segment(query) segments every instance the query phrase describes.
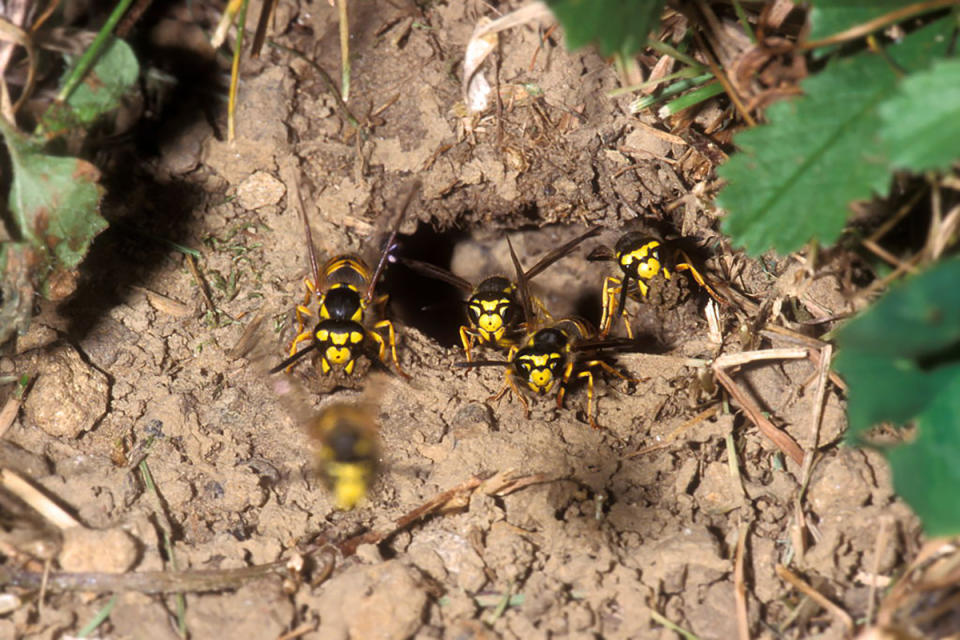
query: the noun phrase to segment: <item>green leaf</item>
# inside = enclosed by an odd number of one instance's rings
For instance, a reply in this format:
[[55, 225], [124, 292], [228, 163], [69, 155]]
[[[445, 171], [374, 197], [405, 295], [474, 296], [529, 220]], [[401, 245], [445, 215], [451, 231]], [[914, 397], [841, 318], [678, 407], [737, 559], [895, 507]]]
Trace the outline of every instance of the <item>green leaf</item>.
[[955, 377], [952, 383], [941, 390], [932, 400], [926, 410], [917, 417], [915, 441], [891, 449], [887, 454], [892, 468], [894, 487], [897, 493], [906, 500], [922, 521], [926, 534], [930, 536], [946, 536], [960, 534], [960, 511], [957, 507], [957, 494], [960, 487], [960, 377]]
[[81, 159], [46, 155], [40, 152], [35, 142], [3, 122], [0, 127], [6, 142], [11, 160], [13, 175], [9, 198], [9, 207], [21, 237], [47, 257], [49, 267], [53, 269], [74, 269], [85, 256], [94, 237], [107, 227], [107, 222], [99, 213], [99, 204], [103, 189], [98, 185], [99, 172], [93, 165]]
[[916, 73], [904, 79], [895, 95], [879, 107], [882, 120], [881, 136], [890, 150], [892, 164], [898, 168], [921, 172], [929, 170], [947, 170], [960, 155], [960, 62], [954, 59], [941, 61], [928, 70]]
[[605, 57], [618, 53], [628, 57], [645, 45], [650, 31], [658, 25], [665, 0], [547, 0], [548, 5], [564, 29], [569, 49], [576, 49], [595, 42]]
[[919, 359], [943, 353], [944, 348], [960, 342], [960, 259], [956, 257], [942, 262], [935, 268], [918, 275], [894, 287], [865, 313], [843, 327], [837, 334], [838, 343], [847, 348], [892, 357], [905, 357]]
[[137, 79], [139, 72], [139, 64], [130, 46], [121, 39], [112, 38], [95, 64], [85, 76], [84, 80], [70, 96], [65, 103], [53, 102], [41, 119], [42, 126], [48, 131], [58, 133], [77, 128], [86, 128], [103, 115], [118, 108], [121, 100]]
[[835, 0], [815, 0], [809, 16], [811, 31], [808, 40], [818, 40], [871, 20], [912, 3], [916, 0], [846, 0], [842, 2]]
[[896, 425], [916, 424], [916, 434], [912, 442], [884, 450], [893, 468], [895, 488], [911, 505], [922, 519], [927, 532], [933, 535], [960, 533], [960, 512], [956, 508], [956, 494], [960, 486], [960, 286], [960, 257], [954, 257], [892, 289], [869, 310], [846, 325], [836, 334], [839, 351], [833, 368], [843, 375], [848, 385], [849, 438], [855, 443], [868, 443], [865, 432], [878, 423], [890, 422]]
[[887, 149], [875, 132], [883, 126], [877, 107], [896, 92], [902, 68], [911, 71], [921, 70], [946, 53], [956, 20], [947, 17], [913, 33], [885, 51], [900, 69], [893, 68], [885, 57], [869, 51], [831, 62], [825, 70], [802, 83], [806, 97], [774, 104], [766, 113], [770, 124], [741, 132], [734, 141], [741, 150], [717, 171], [728, 183], [717, 199], [717, 205], [729, 211], [723, 227], [736, 245], [746, 247], [754, 256], [772, 248], [787, 254], [815, 238], [825, 244], [833, 243], [845, 226], [849, 202], [887, 193], [890, 175]]

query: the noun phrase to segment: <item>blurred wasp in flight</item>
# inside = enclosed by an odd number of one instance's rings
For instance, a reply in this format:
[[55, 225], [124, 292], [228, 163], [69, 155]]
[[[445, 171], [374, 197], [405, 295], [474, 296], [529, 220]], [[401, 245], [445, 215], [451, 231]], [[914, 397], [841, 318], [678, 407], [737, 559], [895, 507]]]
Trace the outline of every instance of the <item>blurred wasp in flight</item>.
[[[468, 324], [459, 326], [459, 334], [468, 362], [472, 360], [472, 347], [476, 344], [509, 348], [526, 332], [526, 326], [522, 321], [524, 312], [518, 295], [518, 285], [505, 276], [497, 275], [486, 278], [475, 285], [449, 271], [428, 263], [400, 257], [399, 261], [425, 276], [445, 282], [467, 293], [466, 309]], [[520, 274], [524, 280], [528, 281], [545, 270], [559, 259], [569, 254], [580, 244], [587, 239], [595, 236], [601, 231], [601, 227], [593, 227], [586, 232], [548, 253], [528, 270]], [[543, 315], [548, 315], [539, 300], [533, 298], [532, 302]]]
[[[374, 321], [371, 306], [381, 313], [387, 302], [387, 295], [376, 296], [376, 287], [390, 255], [399, 227], [420, 185], [416, 180], [408, 189], [381, 252], [375, 269], [371, 272], [363, 259], [355, 255], [336, 255], [319, 268], [305, 207], [301, 207], [312, 276], [304, 279], [306, 290], [303, 302], [296, 307], [297, 333], [289, 349], [289, 357], [270, 371], [274, 373], [288, 368], [310, 352], [318, 351], [321, 374], [326, 375], [338, 370], [351, 376], [365, 347], [372, 340], [376, 345], [379, 360], [386, 363], [386, 350], [389, 345], [392, 362], [397, 373], [404, 377], [408, 377], [400, 366], [396, 349], [396, 332], [393, 324], [387, 317]], [[317, 324], [312, 328], [306, 327], [306, 318], [315, 315], [308, 305], [314, 298], [317, 302]], [[310, 345], [297, 351], [299, 343], [310, 340]]]
[[[372, 399], [381, 394], [387, 381], [385, 374], [378, 373], [371, 376], [361, 397], [351, 401], [334, 401], [317, 410], [312, 407], [311, 398], [298, 379], [288, 373], [263, 376], [271, 390], [290, 417], [307, 435], [315, 454], [317, 472], [326, 487], [331, 491], [336, 508], [347, 511], [353, 508], [367, 495], [377, 475], [380, 449], [376, 404]], [[269, 356], [262, 327], [264, 317], [260, 315], [251, 321], [240, 340], [230, 351], [231, 357], [245, 357], [257, 370], [266, 371]]]
[[562, 408], [565, 395], [572, 379], [587, 379], [587, 419], [592, 428], [599, 429], [594, 416], [594, 373], [598, 368], [631, 383], [641, 382], [623, 374], [604, 360], [605, 356], [617, 351], [636, 349], [636, 343], [631, 339], [618, 338], [607, 340], [599, 339], [588, 322], [580, 318], [568, 317], [541, 326], [533, 312], [532, 300], [528, 291], [526, 275], [508, 237], [508, 244], [517, 275], [517, 287], [519, 291], [526, 333], [522, 340], [511, 345], [506, 360], [491, 360], [456, 363], [457, 367], [501, 366], [505, 368], [505, 386], [490, 400], [498, 400], [509, 391], [513, 391], [523, 404], [526, 416], [530, 414], [529, 402], [525, 394], [541, 396], [556, 393], [558, 407]]

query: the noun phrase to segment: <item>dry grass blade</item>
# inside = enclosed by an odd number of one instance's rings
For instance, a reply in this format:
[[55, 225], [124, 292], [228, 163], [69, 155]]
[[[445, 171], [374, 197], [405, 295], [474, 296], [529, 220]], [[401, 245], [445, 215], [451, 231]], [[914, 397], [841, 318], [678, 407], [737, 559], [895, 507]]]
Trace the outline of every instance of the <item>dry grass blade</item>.
[[779, 429], [768, 419], [764, 416], [761, 409], [753, 399], [737, 385], [723, 369], [717, 368], [715, 372], [717, 380], [737, 401], [749, 417], [765, 436], [771, 440], [776, 446], [798, 464], [803, 464], [803, 451], [793, 438]]
[[19, 411], [21, 404], [21, 398], [13, 396], [9, 398], [0, 412], [0, 438], [2, 438], [6, 432], [13, 423]]
[[83, 526], [79, 521], [35, 487], [25, 478], [13, 470], [0, 468], [0, 487], [8, 490], [57, 527], [64, 529]]
[[[216, 570], [158, 571], [129, 572], [124, 574], [93, 572], [50, 572], [47, 582], [49, 591], [74, 591], [102, 593], [130, 591], [149, 594], [194, 593], [220, 591], [237, 588], [250, 581], [274, 574], [284, 575], [286, 571], [286, 562], [277, 562], [269, 564], [235, 569]], [[15, 569], [4, 565], [0, 570], [0, 584], [9, 584], [24, 588], [36, 589], [40, 587], [43, 577], [41, 573]]]
[[802, 42], [797, 46], [801, 50], [808, 50], [845, 42], [863, 37], [912, 16], [930, 12], [937, 9], [951, 6], [956, 4], [956, 0], [928, 0], [906, 6], [878, 17], [869, 21], [819, 40]]
[[811, 586], [806, 582], [783, 565], [777, 564], [775, 569], [778, 576], [809, 597], [843, 624], [848, 634], [852, 634], [854, 627], [854, 622], [850, 615], [845, 611]]
[[28, 62], [27, 77], [22, 91], [16, 102], [11, 106], [9, 100], [9, 95], [6, 82], [2, 77], [13, 51], [12, 46], [2, 52], [0, 60], [0, 86], [3, 115], [9, 122], [15, 122], [15, 115], [23, 104], [32, 94], [35, 82], [36, 62], [36, 54], [30, 34], [4, 18], [0, 18], [0, 39], [23, 47], [27, 54]]

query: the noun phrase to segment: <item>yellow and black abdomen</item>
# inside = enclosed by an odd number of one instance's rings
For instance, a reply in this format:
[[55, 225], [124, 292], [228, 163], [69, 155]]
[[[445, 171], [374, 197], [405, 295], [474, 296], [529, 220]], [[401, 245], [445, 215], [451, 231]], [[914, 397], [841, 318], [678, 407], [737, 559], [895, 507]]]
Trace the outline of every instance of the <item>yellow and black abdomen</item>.
[[318, 444], [318, 464], [321, 477], [333, 493], [337, 508], [345, 510], [351, 509], [367, 494], [376, 474], [378, 457], [377, 428], [371, 412], [361, 407], [342, 403], [328, 406], [309, 424], [309, 434]]
[[349, 285], [358, 290], [365, 290], [369, 284], [371, 275], [366, 263], [358, 256], [347, 254], [333, 257], [324, 265], [321, 271], [322, 280], [327, 288], [337, 284]]

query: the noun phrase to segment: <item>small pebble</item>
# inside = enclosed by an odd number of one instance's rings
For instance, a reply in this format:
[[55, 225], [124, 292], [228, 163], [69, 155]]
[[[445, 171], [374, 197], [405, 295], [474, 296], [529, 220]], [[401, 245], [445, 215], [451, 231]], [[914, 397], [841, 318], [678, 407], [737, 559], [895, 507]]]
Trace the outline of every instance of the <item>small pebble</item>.
[[278, 204], [285, 193], [285, 185], [266, 171], [257, 171], [245, 179], [237, 188], [237, 201], [245, 210], [255, 210], [265, 206]]

